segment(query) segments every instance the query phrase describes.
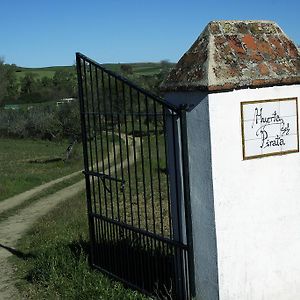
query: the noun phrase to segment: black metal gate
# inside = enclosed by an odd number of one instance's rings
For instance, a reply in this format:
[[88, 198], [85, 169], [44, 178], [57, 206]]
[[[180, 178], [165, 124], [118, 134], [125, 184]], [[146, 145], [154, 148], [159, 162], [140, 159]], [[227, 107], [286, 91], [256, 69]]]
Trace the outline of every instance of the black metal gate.
[[93, 266], [131, 286], [145, 293], [164, 299], [190, 299], [191, 257], [191, 237], [187, 186], [188, 174], [186, 170], [185, 115], [184, 111], [147, 92], [83, 55], [78, 52], [76, 56], [81, 116], [88, 215], [91, 244], [91, 261]]

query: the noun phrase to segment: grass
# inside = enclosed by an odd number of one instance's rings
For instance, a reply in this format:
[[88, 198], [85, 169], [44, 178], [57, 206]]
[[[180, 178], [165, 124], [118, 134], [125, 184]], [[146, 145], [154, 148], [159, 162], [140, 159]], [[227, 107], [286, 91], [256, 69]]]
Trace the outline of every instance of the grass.
[[88, 258], [89, 254], [87, 221], [84, 192], [75, 197], [62, 203], [45, 217], [41, 218], [21, 240], [17, 247], [20, 254], [16, 257], [12, 257], [12, 263], [16, 265], [17, 276], [22, 279], [18, 282], [18, 287], [22, 292], [23, 296], [29, 299], [118, 299], [148, 299], [135, 291], [127, 289], [121, 284], [111, 280], [99, 272], [94, 270], [89, 267]]
[[[50, 181], [83, 169], [83, 164], [82, 143], [77, 143], [69, 160], [63, 162], [63, 160], [45, 163], [31, 162], [34, 161], [41, 161], [59, 158], [64, 159], [66, 150], [69, 144], [66, 140], [58, 142], [38, 140], [22, 139], [0, 139], [0, 201], [8, 198]], [[111, 148], [112, 135], [110, 133], [108, 140]], [[107, 148], [102, 150], [104, 157], [106, 156]], [[101, 149], [98, 144], [98, 154], [100, 160], [100, 155]], [[116, 162], [119, 163], [119, 158], [116, 156]], [[91, 142], [94, 146], [94, 141]]]
[[79, 170], [83, 168], [81, 145], [77, 144], [73, 157], [68, 162], [60, 161], [49, 163], [30, 163], [29, 160], [44, 158], [50, 158], [60, 157], [64, 158], [65, 152], [68, 145], [68, 141], [55, 142], [36, 140], [0, 139], [0, 201], [7, 198], [25, 191], [39, 185]]
[[3, 212], [0, 211], [0, 222], [8, 218], [13, 215], [17, 214], [23, 209], [36, 202], [42, 198], [54, 193], [57, 191], [67, 187], [78, 182], [83, 179], [83, 174], [80, 173], [69, 179], [67, 179], [61, 182], [57, 183], [43, 191], [34, 196], [30, 198], [24, 202], [10, 209], [6, 210]]

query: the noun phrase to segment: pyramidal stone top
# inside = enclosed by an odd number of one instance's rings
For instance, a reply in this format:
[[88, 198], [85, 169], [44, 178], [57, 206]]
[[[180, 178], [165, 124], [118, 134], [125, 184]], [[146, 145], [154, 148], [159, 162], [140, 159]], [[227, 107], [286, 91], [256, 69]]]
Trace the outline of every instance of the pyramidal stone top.
[[212, 21], [206, 27], [202, 33], [187, 52], [184, 54], [175, 67], [169, 74], [161, 86], [163, 91], [190, 91], [194, 90], [215, 91], [223, 91], [250, 87], [251, 88], [279, 85], [300, 84], [300, 53], [299, 49], [284, 33], [276, 23], [269, 21]]

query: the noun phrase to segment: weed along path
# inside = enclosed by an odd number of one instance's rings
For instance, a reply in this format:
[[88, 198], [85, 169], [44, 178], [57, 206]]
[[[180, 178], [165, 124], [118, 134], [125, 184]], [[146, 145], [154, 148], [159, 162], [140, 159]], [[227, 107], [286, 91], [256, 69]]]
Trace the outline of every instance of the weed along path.
[[[80, 181], [41, 198], [37, 201], [30, 204], [22, 209], [18, 210], [13, 214], [4, 220], [0, 221], [0, 300], [9, 299], [21, 299], [15, 287], [16, 279], [12, 267], [8, 261], [8, 258], [12, 255], [23, 255], [15, 248], [18, 241], [27, 230], [41, 217], [47, 213], [61, 202], [73, 197], [85, 188], [85, 180], [80, 180]], [[81, 171], [78, 171], [40, 186], [21, 194], [5, 200], [0, 203], [0, 213], [2, 213], [6, 210], [10, 210], [19, 205], [23, 202], [29, 199], [38, 193], [61, 181], [63, 181], [77, 175]], [[127, 139], [130, 145], [129, 165], [131, 165], [137, 157], [135, 159], [132, 147], [132, 138]], [[140, 143], [138, 138], [134, 144], [139, 147]], [[118, 171], [122, 164], [119, 162], [116, 167]], [[126, 158], [122, 163], [126, 165]], [[105, 162], [106, 166], [108, 162], [106, 158]], [[124, 135], [120, 137], [124, 140]]]

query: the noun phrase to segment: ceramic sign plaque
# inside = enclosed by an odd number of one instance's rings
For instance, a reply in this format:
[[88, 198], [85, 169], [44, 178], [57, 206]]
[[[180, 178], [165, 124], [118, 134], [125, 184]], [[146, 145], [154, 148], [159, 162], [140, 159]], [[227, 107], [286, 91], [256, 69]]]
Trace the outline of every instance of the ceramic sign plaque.
[[241, 102], [242, 139], [243, 147], [243, 159], [249, 159], [273, 155], [279, 155], [296, 152], [299, 152], [298, 118], [298, 111], [297, 98], [288, 98], [284, 99], [278, 99]]

